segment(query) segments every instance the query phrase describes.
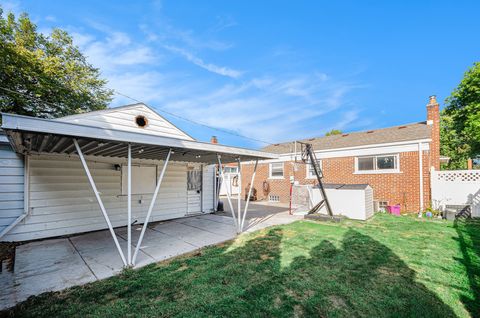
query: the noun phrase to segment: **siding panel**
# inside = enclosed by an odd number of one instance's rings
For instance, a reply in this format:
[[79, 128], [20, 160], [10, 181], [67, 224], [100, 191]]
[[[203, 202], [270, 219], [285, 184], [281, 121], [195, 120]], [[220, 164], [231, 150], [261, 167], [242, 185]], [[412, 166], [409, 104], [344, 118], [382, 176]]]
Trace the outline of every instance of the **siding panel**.
[[[106, 224], [80, 162], [76, 159], [72, 159], [48, 156], [35, 156], [30, 159], [30, 215], [3, 238], [10, 241], [27, 240], [82, 232], [103, 229], [107, 228]], [[151, 220], [156, 221], [181, 217], [185, 216], [187, 209], [187, 185], [186, 178], [187, 164], [171, 162], [167, 168], [152, 215]], [[112, 223], [115, 227], [127, 225], [127, 196], [121, 194], [121, 172], [114, 169], [114, 164], [111, 159], [108, 163], [88, 161], [88, 164]], [[144, 223], [147, 211], [152, 198], [152, 194], [132, 195], [132, 222]], [[158, 164], [158, 175], [161, 170], [163, 163], [159, 161], [152, 161], [148, 164]], [[140, 163], [133, 160], [134, 165]], [[123, 164], [119, 159], [118, 163]]]
[[24, 192], [24, 164], [23, 157], [15, 153], [9, 145], [5, 144], [0, 144], [0, 232], [13, 222], [23, 213], [24, 199], [23, 190]]
[[214, 173], [215, 165], [211, 165], [203, 167], [203, 183], [202, 188], [203, 212], [212, 212], [214, 209]]
[[[189, 140], [193, 140], [192, 138], [146, 106], [140, 104], [131, 107], [115, 109], [101, 112], [88, 114], [80, 116], [69, 116], [64, 118], [60, 118], [57, 120], [92, 126], [136, 132], [170, 137]], [[139, 128], [135, 123], [135, 117], [139, 115], [144, 115], [148, 120], [148, 125], [143, 128]]]

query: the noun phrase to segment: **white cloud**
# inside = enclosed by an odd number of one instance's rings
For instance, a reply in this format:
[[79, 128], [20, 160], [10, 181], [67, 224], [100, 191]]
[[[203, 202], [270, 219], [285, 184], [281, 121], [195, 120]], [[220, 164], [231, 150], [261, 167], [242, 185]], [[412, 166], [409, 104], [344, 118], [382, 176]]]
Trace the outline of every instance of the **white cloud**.
[[51, 22], [55, 22], [57, 21], [56, 17], [51, 15], [47, 15], [45, 18], [46, 21]]
[[220, 66], [210, 63], [206, 62], [194, 55], [190, 52], [184, 49], [169, 45], [165, 45], [164, 48], [170, 51], [178, 54], [182, 56], [194, 64], [210, 72], [229, 77], [233, 78], [237, 78], [241, 76], [242, 72], [231, 68]]
[[1, 6], [4, 12], [4, 14], [12, 13], [16, 16], [18, 16], [22, 13], [21, 8], [20, 2], [19, 1], [15, 1], [7, 0], [6, 1], [2, 1]]
[[[247, 136], [272, 142], [297, 139], [313, 135], [318, 135], [326, 131], [331, 121], [324, 118], [343, 105], [339, 100], [349, 92], [351, 85], [333, 82], [333, 81], [312, 87], [307, 79], [313, 79], [314, 75], [300, 75], [293, 77], [285, 77], [253, 79], [245, 83], [233, 84], [226, 85], [217, 90], [213, 88], [193, 91], [185, 87], [183, 95], [173, 97], [163, 101], [165, 107], [170, 111], [180, 113], [187, 118], [201, 120], [210, 125], [224, 129], [228, 129]], [[336, 127], [342, 129], [353, 123], [358, 117], [358, 110], [346, 108], [341, 118], [334, 118]], [[292, 85], [303, 93], [293, 94], [284, 88]], [[303, 83], [307, 86], [303, 89], [299, 83]], [[259, 83], [266, 83], [269, 85], [259, 85]]]
[[134, 43], [126, 33], [108, 30], [106, 33], [95, 36], [91, 34], [78, 32], [71, 32], [75, 44], [79, 46], [82, 51], [87, 57], [89, 62], [101, 69], [104, 75], [108, 75], [120, 71], [126, 71], [117, 68], [120, 66], [128, 66], [151, 65], [157, 63], [162, 57], [149, 46], [139, 43]]
[[[314, 70], [308, 73], [286, 74], [279, 71], [265, 75], [252, 76], [252, 72], [247, 72], [207, 62], [194, 54], [193, 43], [187, 42], [195, 37], [189, 32], [181, 33], [180, 46], [172, 44], [170, 35], [152, 30], [145, 25], [140, 27], [145, 35], [144, 41], [100, 24], [92, 23], [92, 27], [99, 32], [94, 35], [83, 32], [74, 33], [75, 43], [79, 45], [94, 65], [101, 68], [103, 74], [109, 81], [108, 86], [124, 94], [145, 102], [151, 106], [161, 108], [191, 120], [205, 123], [211, 126], [270, 142], [278, 142], [304, 138], [310, 136], [318, 136], [331, 129], [351, 129], [360, 125], [359, 118], [360, 110], [346, 100], [346, 96], [357, 86], [342, 82], [329, 75]], [[164, 57], [157, 54], [160, 50], [166, 57], [179, 55], [194, 65], [223, 77], [217, 77], [212, 82], [206, 81], [204, 76], [176, 72], [174, 63], [162, 64]], [[112, 105], [116, 106], [131, 103], [130, 99], [117, 95]], [[201, 131], [205, 129], [189, 123], [188, 131], [195, 136], [197, 130]]]

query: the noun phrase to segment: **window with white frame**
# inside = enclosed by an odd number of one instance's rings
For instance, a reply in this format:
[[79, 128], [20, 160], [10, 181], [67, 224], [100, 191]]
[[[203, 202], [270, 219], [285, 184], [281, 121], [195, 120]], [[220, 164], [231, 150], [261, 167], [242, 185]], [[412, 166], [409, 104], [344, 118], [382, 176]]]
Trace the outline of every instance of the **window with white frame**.
[[282, 162], [273, 162], [275, 163], [270, 163], [269, 176], [271, 178], [283, 178], [284, 176], [284, 163]]
[[224, 168], [224, 172], [227, 173], [238, 173], [238, 167], [234, 166], [236, 167], [231, 166], [227, 166], [225, 167]]
[[[306, 174], [307, 178], [316, 178], [315, 170], [314, 169], [310, 162], [310, 160], [306, 165], [306, 170], [307, 170]], [[322, 168], [322, 162], [321, 160], [317, 160], [317, 163], [320, 168], [321, 170]], [[319, 173], [321, 173], [320, 170]]]
[[378, 173], [399, 172], [399, 154], [394, 154], [392, 155], [380, 155], [372, 156], [356, 157], [355, 162], [355, 171], [358, 173], [362, 173], [373, 172]]

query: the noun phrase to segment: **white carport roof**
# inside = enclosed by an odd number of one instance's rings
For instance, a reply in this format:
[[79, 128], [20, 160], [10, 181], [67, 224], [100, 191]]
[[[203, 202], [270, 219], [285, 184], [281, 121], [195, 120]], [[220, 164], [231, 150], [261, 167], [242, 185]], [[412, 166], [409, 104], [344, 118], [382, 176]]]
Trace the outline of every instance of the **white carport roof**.
[[221, 156], [223, 163], [233, 162], [238, 160], [243, 161], [270, 159], [275, 159], [279, 155], [248, 149], [166, 137], [140, 133], [85, 125], [48, 119], [44, 119], [26, 116], [2, 113], [2, 127], [16, 152], [24, 153], [76, 154], [73, 139], [77, 139], [84, 154], [92, 156], [119, 157], [126, 158], [129, 143], [132, 148], [132, 157], [140, 159], [163, 159], [170, 149], [173, 151], [170, 159], [174, 161], [195, 162], [213, 164], [218, 162], [217, 154]]

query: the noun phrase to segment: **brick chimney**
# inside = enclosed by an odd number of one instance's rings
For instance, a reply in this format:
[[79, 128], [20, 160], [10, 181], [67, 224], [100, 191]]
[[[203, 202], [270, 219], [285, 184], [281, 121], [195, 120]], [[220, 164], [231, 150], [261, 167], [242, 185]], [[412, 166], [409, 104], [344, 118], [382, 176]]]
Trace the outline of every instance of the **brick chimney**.
[[212, 136], [210, 142], [213, 144], [218, 144], [218, 141], [217, 136]]
[[435, 168], [435, 170], [440, 170], [440, 118], [439, 103], [438, 103], [435, 95], [429, 96], [429, 102], [427, 105], [427, 125], [431, 126], [431, 137], [432, 141], [430, 146], [431, 162], [431, 166]]

